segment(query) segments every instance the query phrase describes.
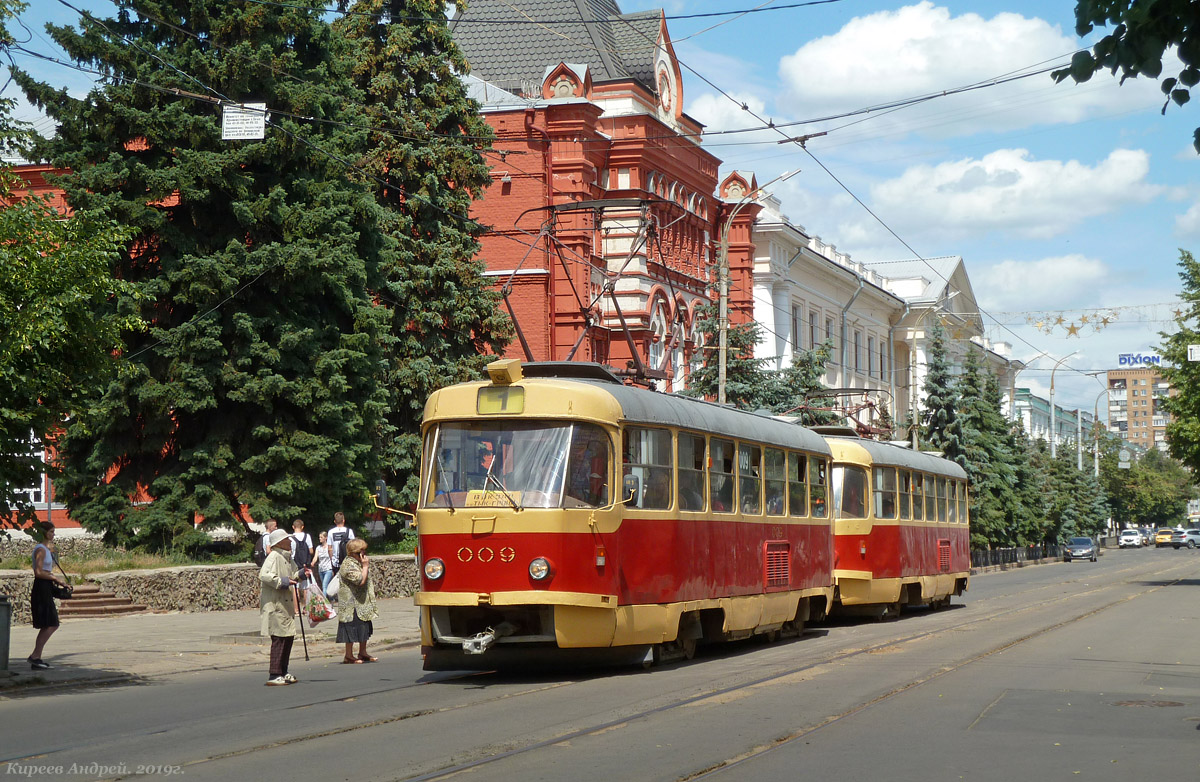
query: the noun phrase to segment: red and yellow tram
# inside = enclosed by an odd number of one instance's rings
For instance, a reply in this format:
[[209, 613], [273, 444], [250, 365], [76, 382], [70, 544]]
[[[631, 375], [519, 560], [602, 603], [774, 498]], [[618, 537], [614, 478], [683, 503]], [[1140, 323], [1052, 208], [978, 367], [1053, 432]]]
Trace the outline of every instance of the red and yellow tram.
[[838, 611], [896, 616], [904, 605], [928, 604], [938, 609], [967, 590], [970, 570], [967, 475], [959, 465], [947, 459], [892, 444], [848, 436], [826, 436], [834, 457], [831, 475], [835, 525], [835, 571]]
[[488, 366], [491, 381], [459, 384], [433, 393], [424, 409], [421, 490], [418, 511], [422, 647], [426, 669], [484, 669], [558, 661], [650, 662], [665, 656], [691, 656], [697, 642], [797, 631], [806, 620], [824, 615], [834, 597], [834, 537], [827, 496], [831, 450], [822, 437], [800, 425], [703, 402], [629, 387], [600, 364], [526, 364], [507, 359]]

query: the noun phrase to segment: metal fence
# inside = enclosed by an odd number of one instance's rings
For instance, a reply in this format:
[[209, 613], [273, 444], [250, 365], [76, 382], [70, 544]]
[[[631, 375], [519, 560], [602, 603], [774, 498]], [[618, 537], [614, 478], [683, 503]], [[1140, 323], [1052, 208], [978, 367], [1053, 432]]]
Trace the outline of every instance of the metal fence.
[[972, 550], [971, 555], [971, 563], [973, 567], [980, 567], [1013, 564], [1044, 559], [1056, 559], [1062, 556], [1061, 548], [1056, 544], [1025, 547], [1007, 548], [999, 548], [984, 550]]

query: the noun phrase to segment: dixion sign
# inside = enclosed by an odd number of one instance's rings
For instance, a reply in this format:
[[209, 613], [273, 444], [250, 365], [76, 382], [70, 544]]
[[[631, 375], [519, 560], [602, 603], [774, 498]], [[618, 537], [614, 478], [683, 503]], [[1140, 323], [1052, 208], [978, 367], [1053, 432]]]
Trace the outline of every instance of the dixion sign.
[[1122, 367], [1130, 366], [1134, 367], [1139, 366], [1157, 366], [1162, 364], [1162, 356], [1154, 354], [1126, 353], [1118, 355], [1118, 364]]

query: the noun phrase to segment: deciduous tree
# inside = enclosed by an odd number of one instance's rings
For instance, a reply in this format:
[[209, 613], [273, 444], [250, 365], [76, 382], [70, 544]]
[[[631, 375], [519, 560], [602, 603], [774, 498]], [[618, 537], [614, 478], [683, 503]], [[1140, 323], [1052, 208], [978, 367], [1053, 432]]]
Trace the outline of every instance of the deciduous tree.
[[[1112, 27], [1112, 31], [1093, 46], [1091, 52], [1079, 51], [1073, 57], [1070, 67], [1054, 71], [1052, 77], [1060, 82], [1069, 77], [1078, 82], [1088, 81], [1094, 73], [1105, 69], [1115, 75], [1120, 72], [1122, 84], [1128, 78], [1143, 76], [1156, 79], [1162, 76], [1164, 55], [1170, 48], [1175, 51], [1184, 66], [1178, 72], [1161, 78], [1160, 87], [1165, 96], [1163, 113], [1172, 101], [1181, 106], [1189, 102], [1191, 89], [1200, 81], [1200, 0], [1078, 0], [1075, 7], [1076, 33], [1083, 38], [1097, 27]], [[1200, 154], [1200, 127], [1194, 132], [1194, 147]]]

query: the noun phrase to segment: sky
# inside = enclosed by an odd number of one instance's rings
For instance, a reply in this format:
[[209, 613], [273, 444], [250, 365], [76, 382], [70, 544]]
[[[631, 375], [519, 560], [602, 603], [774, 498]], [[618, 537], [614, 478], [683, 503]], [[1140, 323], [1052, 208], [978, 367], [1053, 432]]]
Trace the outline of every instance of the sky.
[[[625, 13], [662, 8], [684, 76], [684, 110], [707, 127], [706, 146], [723, 161], [722, 174], [734, 169], [754, 172], [760, 184], [798, 168], [802, 171], [771, 188], [791, 221], [862, 263], [961, 255], [990, 340], [1011, 344], [1011, 356], [1029, 364], [1016, 383], [1046, 397], [1054, 365], [1055, 402], [1071, 409], [1105, 409], [1103, 371], [1117, 368], [1122, 354], [1155, 354], [1179, 307], [1179, 250], [1200, 251], [1200, 158], [1191, 145], [1200, 107], [1167, 107], [1156, 80], [1120, 80], [1103, 72], [1083, 84], [1055, 83], [1048, 72], [1002, 81], [1068, 63], [1072, 53], [1100, 37], [1077, 38], [1071, 0], [1007, 0], [1003, 2], [890, 2], [835, 0], [791, 9], [799, 0], [617, 0]], [[55, 52], [43, 23], [73, 24], [78, 16], [57, 0], [35, 0], [21, 17], [31, 32], [9, 25], [27, 47], [49, 54]], [[52, 84], [82, 95], [91, 83], [85, 74], [18, 56], [17, 63]], [[68, 0], [102, 17], [114, 13], [110, 0]], [[16, 112], [48, 132], [53, 125], [26, 105]], [[686, 19], [677, 16], [757, 8], [746, 15]], [[860, 112], [931, 94], [940, 97], [907, 106]], [[779, 139], [824, 132], [801, 147]], [[782, 129], [762, 129], [764, 119], [777, 125], [804, 122]], [[11, 83], [3, 95], [20, 97]], [[1173, 72], [1169, 55], [1163, 73]]]

